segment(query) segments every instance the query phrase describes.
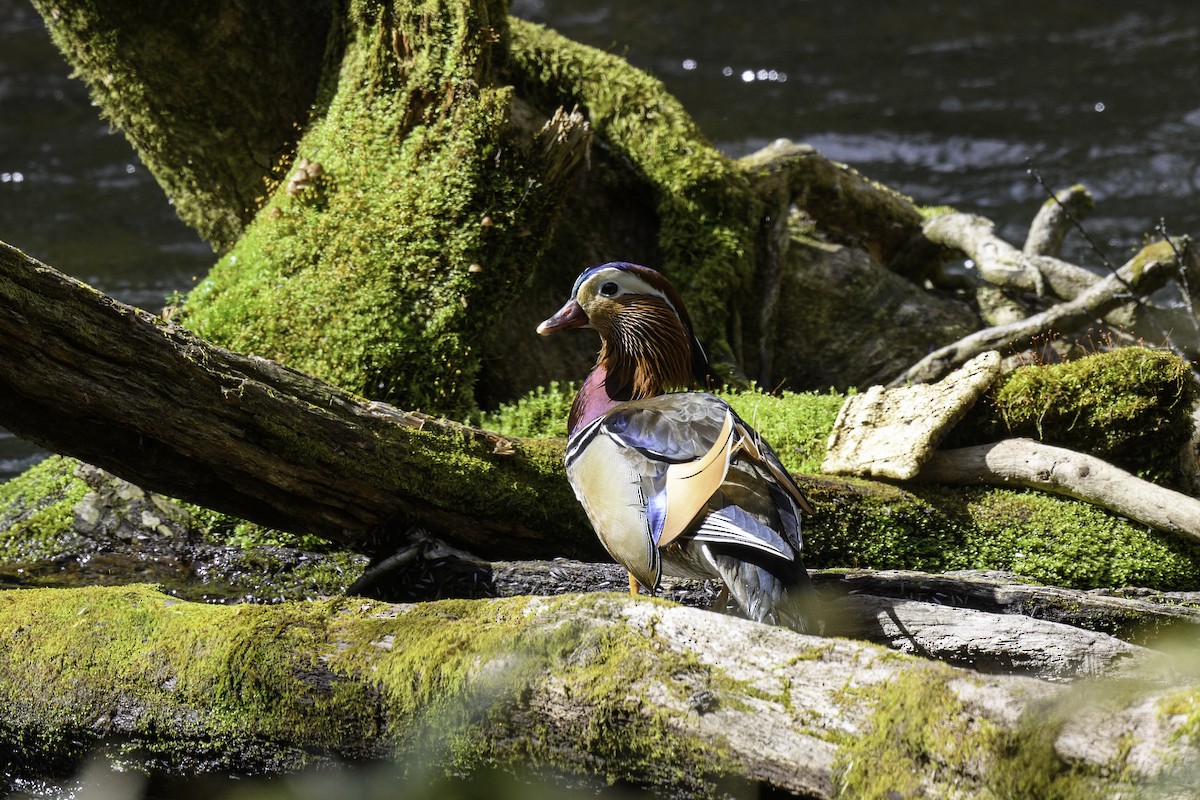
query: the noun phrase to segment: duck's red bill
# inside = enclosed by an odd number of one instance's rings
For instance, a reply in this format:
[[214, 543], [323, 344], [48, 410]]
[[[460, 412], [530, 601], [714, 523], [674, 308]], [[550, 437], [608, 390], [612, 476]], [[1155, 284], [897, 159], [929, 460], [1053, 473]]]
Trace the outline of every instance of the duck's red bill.
[[588, 319], [586, 314], [575, 299], [571, 299], [556, 313], [551, 317], [540, 323], [536, 330], [540, 335], [546, 335], [565, 329], [581, 327], [588, 324]]

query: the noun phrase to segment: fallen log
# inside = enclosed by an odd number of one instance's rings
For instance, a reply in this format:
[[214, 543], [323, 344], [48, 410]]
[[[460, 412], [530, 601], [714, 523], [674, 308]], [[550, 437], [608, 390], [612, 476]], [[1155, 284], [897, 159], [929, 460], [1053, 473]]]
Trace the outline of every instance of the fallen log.
[[34, 763], [70, 764], [106, 738], [116, 761], [135, 767], [147, 756], [161, 769], [189, 772], [224, 769], [277, 771], [366, 756], [426, 757], [457, 770], [496, 763], [597, 774], [694, 797], [747, 784], [790, 791], [801, 796], [986, 796], [1014, 783], [1033, 793], [1050, 782], [1087, 796], [1159, 786], [1196, 762], [1184, 706], [1197, 690], [1123, 682], [1120, 689], [1090, 682], [1086, 690], [1013, 675], [980, 675], [843, 639], [825, 639], [661, 602], [604, 594], [397, 606], [353, 599], [232, 607], [182, 603], [144, 587], [0, 592], [0, 677], [3, 751], [25, 768]]
[[1057, 493], [1093, 504], [1157, 529], [1200, 542], [1200, 501], [1141, 479], [1102, 460], [1086, 454], [1025, 439], [1010, 439], [990, 444], [934, 452], [921, 468], [917, 479], [934, 483], [1015, 485]]
[[42, 446], [100, 466], [138, 485], [272, 527], [316, 535], [363, 552], [391, 551], [406, 528], [416, 524], [485, 557], [601, 556], [602, 552], [561, 474], [562, 441], [522, 441], [362, 398], [272, 361], [220, 348], [163, 319], [120, 303], [0, 242], [0, 418], [7, 429]]
[[[1148, 600], [1097, 596], [1091, 592], [1020, 583], [974, 573], [943, 575], [907, 571], [815, 570], [810, 574], [824, 601], [824, 634], [848, 637], [980, 672], [1018, 674], [1054, 680], [1093, 676], [1164, 678], [1169, 671], [1154, 645], [1175, 635], [1195, 638], [1200, 632], [1200, 611], [1190, 607], [1165, 605]], [[627, 576], [619, 566], [558, 559], [548, 562], [496, 562], [491, 565], [496, 591], [501, 596], [579, 592], [621, 591]], [[723, 611], [723, 599], [715, 582], [664, 579], [661, 596], [686, 605]]]
[[860, 594], [920, 601], [953, 608], [964, 608], [1000, 614], [1014, 614], [1061, 623], [1086, 630], [1110, 635], [1132, 643], [1150, 644], [1177, 634], [1182, 637], [1200, 637], [1200, 593], [1166, 593], [1147, 590], [1079, 590], [1033, 583], [1012, 574], [983, 571], [959, 571], [937, 574], [907, 570], [824, 570], [813, 573], [814, 583], [827, 594]]

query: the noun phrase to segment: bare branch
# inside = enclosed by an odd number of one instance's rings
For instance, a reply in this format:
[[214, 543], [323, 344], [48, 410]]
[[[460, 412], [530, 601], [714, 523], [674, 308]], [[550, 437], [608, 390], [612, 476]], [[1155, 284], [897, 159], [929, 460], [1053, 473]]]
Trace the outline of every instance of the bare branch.
[[1050, 294], [1063, 299], [1073, 299], [1097, 281], [1097, 276], [1088, 270], [1054, 257], [1024, 253], [995, 235], [993, 221], [974, 214], [952, 213], [933, 217], [924, 226], [925, 235], [931, 240], [947, 248], [960, 251], [972, 260], [984, 280], [1000, 287], [1032, 292], [1040, 296]]
[[1085, 218], [1095, 207], [1095, 200], [1083, 185], [1076, 185], [1056, 193], [1042, 205], [1031, 224], [1023, 249], [1024, 253], [1029, 256], [1048, 256], [1056, 258], [1060, 256], [1064, 239], [1075, 223]]
[[[1149, 245], [1115, 273], [1097, 282], [1069, 302], [1060, 303], [1027, 319], [979, 331], [931, 353], [891, 382], [891, 386], [934, 381], [979, 353], [989, 350], [1006, 351], [1026, 347], [1038, 336], [1051, 331], [1062, 333], [1072, 331], [1130, 302], [1128, 287], [1134, 287], [1139, 295], [1145, 295], [1164, 285], [1178, 270], [1177, 256], [1168, 241]], [[968, 221], [962, 231], [984, 232], [984, 228], [991, 225], [985, 222]], [[1018, 280], [1034, 280], [1027, 274]], [[1186, 251], [1190, 261], [1196, 258]], [[1010, 269], [997, 261], [1001, 269]]]
[[1092, 456], [1026, 439], [1011, 439], [991, 444], [937, 452], [926, 462], [918, 476], [921, 481], [958, 484], [994, 484], [1023, 486], [1061, 494], [1096, 505], [1154, 528], [1200, 541], [1200, 501], [1146, 481]]

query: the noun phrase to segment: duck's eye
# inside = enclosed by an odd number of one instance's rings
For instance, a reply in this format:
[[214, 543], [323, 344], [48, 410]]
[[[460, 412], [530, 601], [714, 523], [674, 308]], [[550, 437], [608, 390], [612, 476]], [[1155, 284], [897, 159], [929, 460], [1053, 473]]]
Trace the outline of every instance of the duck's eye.
[[612, 297], [618, 292], [619, 288], [616, 282], [609, 281], [604, 283], [600, 288], [600, 294], [606, 297]]

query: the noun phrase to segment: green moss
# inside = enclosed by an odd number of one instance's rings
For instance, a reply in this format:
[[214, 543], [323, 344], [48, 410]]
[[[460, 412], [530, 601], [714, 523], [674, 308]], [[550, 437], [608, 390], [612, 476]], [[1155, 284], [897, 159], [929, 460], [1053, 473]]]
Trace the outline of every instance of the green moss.
[[977, 530], [960, 556], [965, 560], [992, 564], [1034, 578], [1043, 583], [1078, 588], [1101, 586], [1151, 586], [1164, 589], [1193, 589], [1200, 584], [1200, 547], [1179, 537], [1148, 529], [1084, 503], [1030, 491], [990, 490], [969, 500], [967, 510]]
[[769, 394], [759, 391], [737, 392], [719, 392], [718, 396], [726, 400], [744, 420], [754, 427], [773, 448], [786, 468], [793, 473], [819, 473], [826, 451], [828, 439], [839, 411], [845, 400], [845, 395], [831, 390], [826, 393], [785, 391], [779, 394]]
[[514, 79], [518, 89], [548, 108], [578, 105], [586, 112], [590, 125], [619, 158], [629, 161], [653, 189], [658, 215], [661, 268], [681, 290], [693, 311], [698, 335], [717, 362], [732, 358], [727, 333], [731, 328], [729, 296], [751, 289], [754, 273], [755, 240], [762, 201], [753, 193], [747, 171], [710, 145], [683, 107], [656, 78], [636, 69], [618, 57], [568, 40], [545, 27], [513, 18], [510, 22], [511, 38], [510, 57], [518, 72]]
[[494, 411], [476, 414], [468, 423], [507, 436], [526, 438], [562, 438], [567, 436], [567, 420], [571, 404], [577, 390], [576, 384], [561, 385], [553, 380], [547, 387], [540, 386], [515, 402], [502, 404]]
[[298, 534], [264, 526], [227, 514], [189, 503], [179, 502], [179, 508], [188, 514], [187, 528], [195, 531], [211, 544], [249, 549], [266, 547], [279, 548], [291, 548], [314, 552], [324, 552], [334, 550], [334, 546], [327, 540], [311, 534]]
[[[438, 602], [403, 608], [359, 599], [233, 607], [181, 603], [145, 586], [0, 592], [0, 700], [7, 710], [0, 724], [0, 746], [19, 744], [29, 760], [83, 752], [118, 719], [129, 735], [116, 749], [148, 748], [163, 759], [181, 759], [191, 752], [212, 755], [205, 768], [291, 769], [339, 754], [407, 755], [412, 769], [448, 768], [455, 772], [498, 765], [581, 774], [607, 773], [609, 781], [668, 782], [690, 797], [717, 795], [732, 767], [721, 739], [690, 739], [673, 724], [680, 714], [692, 713], [692, 693], [709, 691], [723, 697], [755, 697], [753, 688], [660, 642], [652, 631], [639, 633], [623, 623], [624, 595], [613, 605], [605, 595]], [[542, 708], [528, 701], [548, 688], [550, 697], [562, 692], [585, 714], [548, 726]], [[54, 731], [55, 735], [32, 742], [30, 731]], [[643, 599], [651, 614], [661, 601]]]
[[1020, 367], [998, 380], [991, 391], [956, 429], [946, 446], [960, 446], [1011, 437], [1028, 437], [1096, 455], [1146, 479], [1170, 485], [1180, 484], [1179, 456], [1191, 437], [1193, 426], [1190, 412], [1197, 395], [1188, 365], [1173, 354], [1131, 346], [1061, 364]]
[[505, 23], [499, 8], [482, 3], [380, 3], [358, 0], [349, 4], [346, 52], [326, 109], [311, 121], [297, 152], [323, 169], [303, 187], [279, 185], [240, 241], [187, 297], [185, 323], [204, 337], [239, 351], [264, 355], [359, 393], [412, 409], [463, 413], [473, 407], [473, 386], [479, 367], [479, 343], [521, 288], [525, 277], [516, 266], [534, 261], [542, 239], [528, 230], [541, 230], [558, 197], [541, 183], [526, 141], [518, 140], [509, 120], [511, 89], [488, 84], [493, 38], [503, 39]]
[[[806, 561], [810, 566], [845, 566], [882, 569], [913, 569], [937, 572], [959, 569], [996, 569], [1012, 571], [1043, 583], [1077, 588], [1143, 586], [1167, 590], [1185, 590], [1200, 585], [1200, 546], [1175, 536], [1151, 530], [1081, 502], [1027, 490], [957, 487], [923, 487], [918, 490], [900, 490], [881, 483], [855, 482], [861, 488], [858, 494], [846, 491], [846, 483], [823, 488], [821, 484], [805, 482], [805, 488], [817, 505], [818, 515], [805, 529]], [[819, 513], [836, 503], [836, 513]]]
[[1063, 720], [1040, 712], [1027, 712], [1025, 721], [1013, 730], [1005, 730], [969, 711], [949, 684], [957, 675], [947, 667], [914, 664], [884, 684], [848, 692], [857, 702], [868, 701], [875, 708], [861, 735], [842, 746], [835, 765], [836, 796], [861, 800], [898, 800], [902, 798], [960, 796], [962, 784], [982, 774], [982, 789], [970, 795], [991, 800], [1071, 800], [1100, 797], [1100, 785], [1088, 772], [1066, 766], [1054, 749], [1054, 740]]
[[[1158, 703], [1158, 711], [1161, 716], [1181, 716], [1180, 723], [1173, 735], [1175, 739], [1186, 738], [1194, 748], [1200, 749], [1200, 685], [1194, 685], [1171, 692]], [[1191, 642], [1188, 664], [1193, 663], [1196, 655], [1195, 642]]]
[[[141, 748], [161, 747], [159, 731], [172, 730], [186, 737], [190, 726], [208, 743], [216, 758], [246, 758], [253, 742], [291, 741], [299, 748], [287, 757], [294, 767], [305, 762], [304, 748], [349, 748], [373, 731], [377, 722], [371, 711], [369, 686], [335, 677], [321, 684], [304, 682], [298, 677], [320, 669], [319, 655], [333, 647], [326, 639], [328, 618], [337, 609], [330, 603], [224, 607], [182, 603], [143, 586], [72, 590], [32, 589], [0, 593], [0, 661], [5, 675], [20, 677], [20, 681], [0, 680], [0, 699], [6, 710], [0, 737], [27, 729], [57, 732], [63, 739], [41, 743], [46, 752], [70, 745], [88, 747], [88, 732], [103, 733], [113, 714], [123, 714]], [[27, 752], [31, 759], [46, 753]]]
[[72, 476], [74, 460], [52, 455], [20, 475], [0, 485], [0, 535], [0, 562], [27, 562], [53, 558], [76, 548], [78, 537], [72, 529], [75, 506], [89, 490], [85, 483]]
[[[552, 600], [516, 598], [492, 602], [450, 601], [422, 604], [395, 619], [389, 616], [365, 621], [359, 616], [347, 617], [339, 637], [348, 643], [329, 663], [378, 676], [388, 710], [389, 734], [405, 747], [447, 753], [457, 770], [500, 764], [579, 773], [604, 763], [610, 780], [663, 780], [701, 792], [727, 770], [720, 742], [691, 741], [672, 731], [670, 706], [686, 706], [688, 687], [706, 683], [741, 686], [719, 672], [686, 655], [669, 657], [654, 641], [621, 625], [580, 627], [577, 623], [545, 624], [562, 608], [569, 616], [581, 602], [594, 606], [604, 598], [593, 595], [582, 598], [569, 596]], [[512, 730], [512, 709], [498, 710], [497, 703], [520, 702], [518, 689], [550, 678], [576, 705], [587, 709], [569, 740], [563, 740], [560, 726], [539, 725], [539, 714], [516, 715], [520, 730]], [[661, 688], [664, 702], [646, 708], [633, 686]], [[538, 625], [530, 625], [531, 602], [537, 602]], [[393, 653], [390, 642], [404, 642]], [[579, 763], [591, 755], [596, 763]]]

